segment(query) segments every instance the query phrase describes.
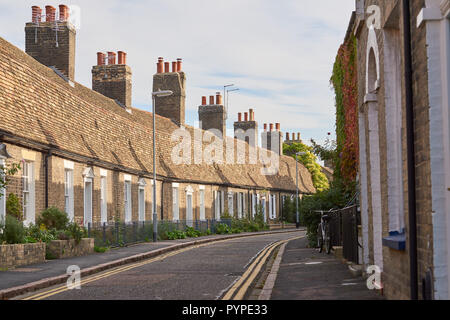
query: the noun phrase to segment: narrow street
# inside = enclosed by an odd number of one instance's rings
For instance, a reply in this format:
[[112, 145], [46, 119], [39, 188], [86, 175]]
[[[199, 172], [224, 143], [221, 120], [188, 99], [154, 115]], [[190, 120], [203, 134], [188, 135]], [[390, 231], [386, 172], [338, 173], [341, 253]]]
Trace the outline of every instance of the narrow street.
[[[218, 242], [212, 244], [183, 249], [155, 258], [115, 269], [83, 279], [81, 279], [81, 290], [67, 290], [66, 285], [60, 285], [17, 298], [17, 299], [56, 300], [197, 300], [214, 300], [223, 298], [228, 293], [229, 298], [234, 299], [239, 292], [246, 292], [251, 286], [252, 282], [246, 280], [256, 278], [258, 267], [266, 262], [269, 257], [270, 245], [276, 242], [306, 236], [304, 231], [260, 236], [256, 236]], [[234, 288], [233, 284], [238, 284], [234, 291], [230, 295], [229, 290]]]

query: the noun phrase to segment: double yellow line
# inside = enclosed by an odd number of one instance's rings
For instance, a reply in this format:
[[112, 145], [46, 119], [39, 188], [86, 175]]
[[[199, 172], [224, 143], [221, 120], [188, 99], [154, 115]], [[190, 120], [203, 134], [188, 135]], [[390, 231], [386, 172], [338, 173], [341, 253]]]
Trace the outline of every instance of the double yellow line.
[[[137, 263], [117, 268], [99, 275], [89, 277], [84, 279], [80, 281], [80, 285], [82, 286], [91, 282], [100, 280], [133, 269], [155, 262], [160, 261], [175, 255], [191, 250], [212, 244], [214, 243], [206, 243], [202, 244], [185, 248], [172, 252], [153, 258]], [[63, 285], [56, 288], [39, 293], [22, 299], [23, 300], [41, 300], [64, 292], [70, 290], [67, 285]], [[229, 239], [213, 242], [216, 243], [230, 241], [236, 239]]]
[[[223, 299], [226, 300], [232, 296], [235, 290], [237, 290], [245, 279], [248, 279], [233, 299], [242, 299], [245, 293], [272, 252], [277, 246], [289, 241], [304, 237], [302, 236], [274, 243], [262, 251], [240, 279], [226, 294]], [[160, 261], [190, 250], [219, 243], [227, 242], [239, 239], [233, 238], [201, 244], [181, 249], [153, 258], [140, 262], [116, 268], [98, 275], [91, 276], [81, 280], [80, 285], [82, 286], [92, 282], [100, 280], [109, 277], [155, 262]], [[66, 284], [64, 284], [55, 288], [23, 298], [22, 300], [41, 300], [70, 290]], [[264, 236], [262, 235], [256, 235], [251, 237]]]
[[304, 238], [304, 236], [300, 236], [284, 240], [282, 240], [274, 243], [265, 248], [257, 257], [245, 272], [242, 276], [227, 292], [223, 297], [222, 300], [243, 300], [244, 296], [255, 279], [260, 272], [262, 268], [273, 251], [278, 247], [283, 244], [297, 239]]

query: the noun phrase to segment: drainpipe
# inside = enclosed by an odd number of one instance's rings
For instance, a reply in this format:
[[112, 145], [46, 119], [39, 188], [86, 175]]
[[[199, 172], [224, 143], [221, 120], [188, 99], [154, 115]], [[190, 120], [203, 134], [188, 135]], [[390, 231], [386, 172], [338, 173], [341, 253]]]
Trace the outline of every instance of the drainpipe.
[[161, 208], [161, 216], [160, 220], [163, 221], [164, 219], [164, 182], [166, 181], [162, 180], [161, 183], [161, 206], [160, 204]]
[[49, 206], [49, 159], [52, 155], [52, 151], [51, 150], [47, 150], [49, 151], [45, 154], [44, 160], [45, 178], [45, 208], [47, 209]]
[[416, 192], [415, 157], [414, 134], [413, 92], [412, 79], [412, 59], [410, 15], [410, 0], [403, 0], [403, 16], [404, 38], [405, 87], [406, 113], [407, 145], [408, 188], [409, 229], [409, 242], [410, 264], [410, 290], [411, 300], [418, 300], [418, 281], [417, 258], [417, 233], [416, 210]]

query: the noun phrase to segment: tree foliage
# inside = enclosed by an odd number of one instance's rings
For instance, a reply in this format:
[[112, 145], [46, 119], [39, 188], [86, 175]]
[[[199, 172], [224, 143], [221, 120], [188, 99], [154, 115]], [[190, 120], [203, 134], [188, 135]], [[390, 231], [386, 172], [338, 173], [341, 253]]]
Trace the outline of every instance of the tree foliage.
[[323, 172], [322, 173], [321, 167], [317, 162], [317, 157], [314, 155], [312, 147], [306, 145], [301, 143], [294, 143], [290, 144], [283, 144], [283, 151], [284, 155], [290, 156], [296, 159], [296, 154], [300, 152], [304, 152], [304, 155], [297, 156], [299, 162], [303, 164], [308, 170], [311, 174], [313, 183], [317, 191], [323, 191], [329, 189], [329, 182], [327, 178]]

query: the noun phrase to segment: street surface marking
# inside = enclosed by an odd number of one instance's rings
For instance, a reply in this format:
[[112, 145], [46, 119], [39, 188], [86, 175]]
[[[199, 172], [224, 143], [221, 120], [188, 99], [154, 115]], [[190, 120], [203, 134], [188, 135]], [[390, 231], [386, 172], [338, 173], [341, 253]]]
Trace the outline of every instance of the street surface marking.
[[[148, 259], [141, 262], [126, 265], [126, 266], [119, 267], [103, 273], [85, 278], [80, 282], [81, 286], [96, 281], [119, 274], [124, 272], [130, 270], [155, 262], [160, 261], [173, 256], [198, 248], [216, 244], [223, 243], [235, 240], [240, 240], [254, 237], [267, 236], [263, 234], [261, 235], [256, 235], [247, 237], [239, 238], [226, 239], [202, 244], [180, 249], [175, 251], [164, 254], [160, 256]], [[62, 285], [62, 286], [26, 297], [20, 300], [40, 300], [71, 290], [68, 289], [66, 284]]]
[[[276, 247], [294, 240], [303, 238], [306, 236], [298, 236], [300, 237], [295, 237], [285, 240], [281, 240], [269, 246], [261, 252], [260, 256], [254, 261], [242, 276], [231, 288], [224, 296], [221, 300], [242, 300], [245, 294], [250, 286], [251, 285], [263, 266], [266, 262], [270, 255]], [[235, 294], [236, 290], [238, 292]]]

